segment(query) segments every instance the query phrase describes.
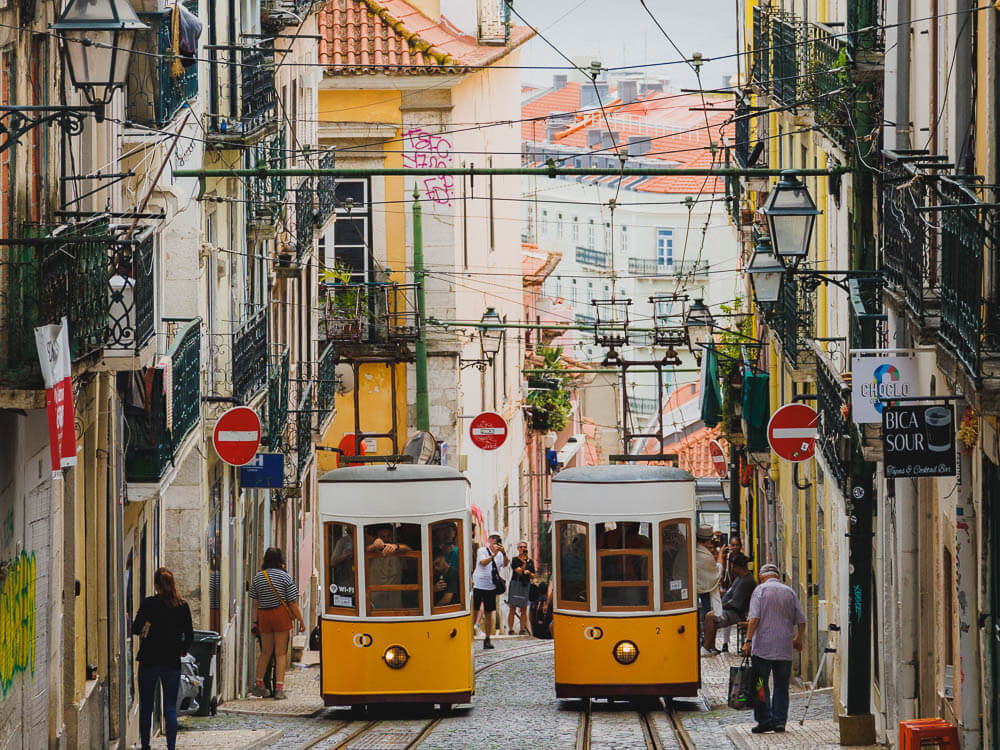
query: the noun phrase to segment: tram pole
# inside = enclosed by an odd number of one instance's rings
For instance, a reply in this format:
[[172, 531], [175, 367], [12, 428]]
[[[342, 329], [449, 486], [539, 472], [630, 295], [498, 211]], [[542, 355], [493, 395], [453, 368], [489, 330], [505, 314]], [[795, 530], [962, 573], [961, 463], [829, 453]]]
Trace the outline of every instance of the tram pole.
[[413, 195], [413, 257], [414, 279], [416, 286], [418, 325], [419, 334], [415, 346], [416, 408], [417, 430], [430, 432], [427, 360], [426, 337], [425, 279], [422, 230], [422, 209], [419, 198], [419, 190], [415, 183]]

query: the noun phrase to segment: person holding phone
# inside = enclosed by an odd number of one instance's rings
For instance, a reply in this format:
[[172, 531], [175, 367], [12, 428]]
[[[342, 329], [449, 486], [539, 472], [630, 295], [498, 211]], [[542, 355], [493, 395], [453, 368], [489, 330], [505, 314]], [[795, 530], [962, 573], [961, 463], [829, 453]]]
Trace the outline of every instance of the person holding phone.
[[508, 593], [508, 634], [515, 634], [514, 626], [515, 614], [519, 610], [520, 626], [519, 635], [528, 635], [528, 615], [530, 586], [535, 574], [535, 565], [528, 553], [528, 545], [526, 541], [520, 541], [518, 545], [518, 552], [511, 562], [512, 571]]
[[493, 573], [494, 565], [498, 570], [509, 564], [503, 548], [502, 539], [499, 534], [494, 533], [489, 537], [487, 546], [478, 548], [476, 564], [472, 576], [474, 618], [473, 623], [473, 629], [479, 621], [481, 609], [485, 611], [484, 626], [485, 636], [483, 649], [493, 649], [491, 638], [493, 626], [493, 614], [496, 610], [496, 589], [493, 579]]
[[458, 569], [451, 565], [445, 553], [440, 553], [433, 559], [434, 587], [434, 607], [440, 607], [459, 603], [459, 586]]

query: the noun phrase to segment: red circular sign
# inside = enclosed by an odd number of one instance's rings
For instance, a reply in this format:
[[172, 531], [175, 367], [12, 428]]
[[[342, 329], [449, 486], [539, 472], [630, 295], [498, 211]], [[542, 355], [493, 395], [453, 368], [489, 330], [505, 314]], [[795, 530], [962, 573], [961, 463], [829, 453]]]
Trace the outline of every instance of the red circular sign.
[[800, 462], [813, 457], [815, 450], [815, 442], [817, 435], [818, 414], [812, 407], [798, 402], [783, 406], [773, 413], [769, 421], [767, 431], [768, 441], [772, 449], [779, 457], [792, 462]]
[[253, 409], [243, 406], [237, 406], [228, 410], [221, 415], [215, 426], [213, 434], [213, 444], [220, 459], [232, 466], [243, 466], [253, 459], [259, 447], [261, 438], [261, 420]]
[[725, 478], [728, 472], [724, 449], [718, 440], [712, 439], [709, 444], [709, 451], [715, 470], [720, 477]]
[[338, 445], [343, 459], [343, 464], [347, 466], [362, 466], [362, 463], [351, 463], [346, 461], [346, 457], [366, 454], [366, 444], [363, 438], [360, 442], [360, 449], [359, 453], [355, 453], [355, 433], [345, 433]]
[[502, 416], [494, 412], [484, 412], [474, 417], [471, 423], [469, 431], [472, 442], [482, 450], [494, 450], [502, 446], [506, 439], [508, 431], [507, 424]]

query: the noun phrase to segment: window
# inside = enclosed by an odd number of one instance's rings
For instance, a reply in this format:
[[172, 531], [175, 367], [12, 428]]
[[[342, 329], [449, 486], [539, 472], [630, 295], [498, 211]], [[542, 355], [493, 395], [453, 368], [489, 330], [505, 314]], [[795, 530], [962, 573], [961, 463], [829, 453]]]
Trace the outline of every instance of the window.
[[329, 267], [334, 268], [340, 266], [349, 268], [352, 272], [351, 283], [361, 283], [370, 280], [372, 262], [370, 258], [371, 206], [369, 200], [370, 183], [367, 179], [338, 179], [334, 190], [335, 222], [328, 231], [325, 245], [327, 253], [326, 261]]
[[621, 227], [620, 249], [624, 252], [628, 252], [628, 229], [626, 225]]
[[563, 215], [558, 212], [556, 220], [555, 232], [557, 238], [563, 238]]
[[588, 280], [587, 285], [586, 302], [588, 305], [591, 304], [594, 298], [593, 289], [593, 282]]
[[598, 524], [596, 528], [598, 564], [598, 608], [602, 610], [633, 610], [650, 608], [652, 583], [651, 570], [651, 524], [628, 521], [624, 522], [609, 522]]
[[432, 554], [432, 578], [433, 582], [432, 601], [432, 614], [462, 610], [464, 605], [464, 577], [462, 571], [464, 564], [462, 524], [461, 520], [447, 520], [430, 524], [430, 538]]
[[542, 236], [548, 235], [548, 215], [547, 210], [542, 210], [541, 215], [541, 221], [540, 232]]
[[573, 278], [571, 281], [571, 301], [573, 305], [576, 305], [578, 299], [577, 294], [577, 279]]
[[685, 519], [660, 523], [662, 576], [662, 608], [669, 609], [692, 606], [693, 601], [690, 570], [691, 548], [690, 522]]
[[574, 521], [558, 521], [557, 526], [557, 540], [559, 552], [557, 598], [559, 608], [584, 610], [589, 608], [588, 586], [588, 532], [586, 524]]
[[607, 253], [611, 250], [612, 246], [612, 232], [610, 223], [606, 222], [604, 226], [604, 249]]
[[554, 295], [557, 299], [562, 296], [562, 288], [561, 277], [556, 276], [554, 280]]
[[591, 249], [595, 249], [596, 237], [595, 231], [596, 231], [594, 219], [590, 219], [588, 224], [587, 241], [587, 247]]
[[367, 600], [368, 614], [374, 616], [422, 615], [421, 592], [421, 536], [419, 524], [401, 523], [382, 523], [365, 526], [365, 549]]
[[578, 217], [574, 216], [572, 220], [572, 239], [574, 242], [579, 241], [579, 222]]
[[325, 534], [325, 547], [327, 575], [326, 613], [346, 613], [357, 614], [358, 605], [357, 596], [357, 574], [355, 544], [356, 529], [350, 524], [329, 522], [324, 524]]
[[663, 267], [671, 267], [673, 264], [673, 229], [661, 228], [657, 228], [656, 233], [657, 265]]
[[526, 236], [531, 237], [534, 235], [534, 209], [532, 205], [528, 205], [527, 209], [526, 230]]

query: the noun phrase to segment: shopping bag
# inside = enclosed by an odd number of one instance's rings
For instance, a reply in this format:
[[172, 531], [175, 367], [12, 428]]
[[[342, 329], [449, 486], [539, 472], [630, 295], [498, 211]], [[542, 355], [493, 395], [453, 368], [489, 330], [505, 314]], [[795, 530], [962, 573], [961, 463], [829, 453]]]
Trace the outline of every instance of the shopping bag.
[[727, 704], [732, 708], [739, 710], [748, 710], [754, 708], [757, 697], [755, 673], [749, 657], [745, 657], [740, 665], [730, 667]]

